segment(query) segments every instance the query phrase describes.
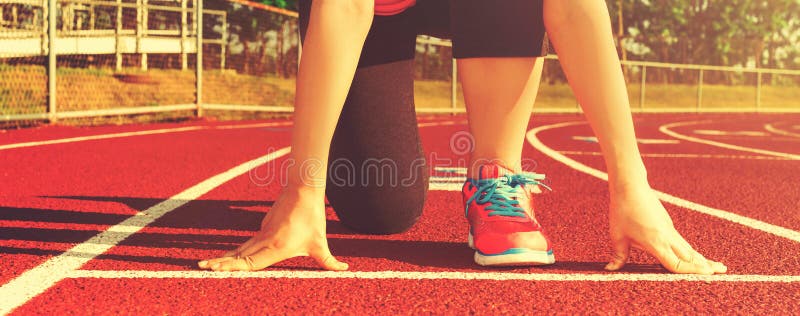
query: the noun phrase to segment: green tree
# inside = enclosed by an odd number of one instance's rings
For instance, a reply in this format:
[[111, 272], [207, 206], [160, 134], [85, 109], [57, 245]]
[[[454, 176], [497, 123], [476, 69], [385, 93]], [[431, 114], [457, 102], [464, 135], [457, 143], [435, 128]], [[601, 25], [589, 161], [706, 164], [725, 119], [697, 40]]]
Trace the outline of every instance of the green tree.
[[[235, 58], [229, 58], [230, 66], [240, 72], [251, 74], [261, 74], [274, 71], [277, 75], [288, 76], [294, 73], [296, 62], [296, 47], [284, 48], [285, 39], [283, 34], [297, 30], [296, 18], [285, 16], [281, 14], [266, 11], [249, 6], [230, 2], [225, 0], [211, 0], [206, 2], [206, 8], [227, 11], [229, 48], [237, 45], [242, 47], [241, 52], [234, 52], [228, 48], [228, 54], [242, 55]], [[297, 0], [261, 0], [260, 3], [292, 10], [297, 10]], [[277, 35], [277, 46], [275, 55], [268, 54], [267, 49], [270, 31]], [[213, 29], [214, 25], [207, 25], [206, 29]]]
[[[800, 67], [796, 59], [800, 24], [800, 3], [796, 0], [736, 0], [722, 1], [700, 0], [629, 0], [625, 1], [607, 0], [613, 17], [613, 23], [624, 25], [623, 31], [618, 34], [618, 39], [624, 39], [626, 52], [633, 59], [680, 63], [687, 63], [755, 67], [774, 67], [789, 68]], [[661, 78], [667, 80], [694, 82], [695, 78], [690, 74], [682, 74], [677, 78]], [[716, 79], [730, 81], [732, 77]], [[621, 12], [622, 19], [618, 19]]]

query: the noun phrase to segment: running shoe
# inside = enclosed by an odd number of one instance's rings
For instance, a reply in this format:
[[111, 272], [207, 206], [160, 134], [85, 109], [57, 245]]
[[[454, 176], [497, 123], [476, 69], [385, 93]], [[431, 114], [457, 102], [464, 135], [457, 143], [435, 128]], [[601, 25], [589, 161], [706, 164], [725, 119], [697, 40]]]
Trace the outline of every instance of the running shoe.
[[550, 189], [539, 181], [544, 180], [544, 175], [526, 172], [515, 173], [497, 164], [481, 165], [478, 179], [467, 179], [462, 189], [466, 216], [470, 226], [468, 241], [469, 246], [476, 251], [474, 257], [476, 263], [483, 266], [524, 266], [553, 264], [555, 261], [552, 248], [533, 212], [532, 191], [541, 186]]

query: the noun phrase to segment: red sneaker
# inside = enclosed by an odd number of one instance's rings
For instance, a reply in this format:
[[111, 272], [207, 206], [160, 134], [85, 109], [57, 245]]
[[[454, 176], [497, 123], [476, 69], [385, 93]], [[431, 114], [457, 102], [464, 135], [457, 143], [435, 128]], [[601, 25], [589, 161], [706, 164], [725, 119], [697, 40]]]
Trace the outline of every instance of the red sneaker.
[[520, 266], [553, 264], [555, 260], [550, 243], [535, 218], [532, 202], [532, 190], [539, 185], [550, 188], [538, 181], [544, 180], [544, 175], [526, 172], [515, 174], [509, 170], [496, 164], [481, 165], [478, 179], [467, 179], [462, 189], [466, 216], [470, 225], [468, 242], [470, 247], [476, 250], [474, 257], [475, 262], [484, 266]]

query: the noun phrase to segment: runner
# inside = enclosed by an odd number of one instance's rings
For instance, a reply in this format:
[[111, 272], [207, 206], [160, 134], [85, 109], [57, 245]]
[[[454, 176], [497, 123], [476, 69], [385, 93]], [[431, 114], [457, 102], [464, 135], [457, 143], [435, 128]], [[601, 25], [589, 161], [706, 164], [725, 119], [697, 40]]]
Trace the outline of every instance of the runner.
[[[530, 190], [541, 182], [543, 176], [522, 171], [520, 161], [525, 132], [539, 82], [545, 27], [556, 49], [568, 80], [599, 140], [609, 172], [611, 237], [615, 245], [615, 256], [605, 268], [616, 271], [626, 263], [631, 246], [640, 248], [655, 256], [668, 270], [677, 273], [723, 274], [727, 269], [723, 264], [705, 259], [682, 238], [672, 224], [671, 219], [649, 186], [635, 140], [627, 93], [613, 42], [605, 2], [597, 0], [565, 2], [559, 0], [486, 2], [473, 0], [415, 1], [318, 0], [303, 3], [301, 13], [306, 31], [305, 48], [298, 78], [292, 158], [296, 163], [289, 171], [290, 181], [262, 223], [261, 231], [241, 246], [219, 258], [199, 262], [200, 267], [217, 271], [258, 270], [294, 256], [312, 256], [326, 270], [345, 270], [348, 266], [331, 256], [325, 234], [324, 201], [329, 160], [348, 159], [354, 166], [369, 159], [390, 158], [400, 166], [421, 156], [413, 109], [411, 77], [414, 38], [420, 31], [434, 33], [449, 24], [459, 68], [475, 147], [463, 191], [465, 203], [464, 209], [470, 224], [469, 244], [476, 248], [475, 261], [483, 265], [533, 265], [554, 263], [551, 247], [534, 215]], [[405, 230], [413, 224], [421, 212], [427, 180], [423, 173], [416, 184], [402, 189], [377, 186], [337, 186], [328, 181], [328, 197], [343, 223], [357, 230], [374, 233], [391, 233]]]

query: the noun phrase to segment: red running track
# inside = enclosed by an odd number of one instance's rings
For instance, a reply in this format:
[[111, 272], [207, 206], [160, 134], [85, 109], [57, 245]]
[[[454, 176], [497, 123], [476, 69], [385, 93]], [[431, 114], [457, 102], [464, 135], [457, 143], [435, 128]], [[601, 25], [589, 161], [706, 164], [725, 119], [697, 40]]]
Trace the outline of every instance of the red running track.
[[[611, 252], [607, 234], [607, 192], [604, 181], [578, 171], [526, 145], [523, 155], [536, 161], [536, 171], [546, 173], [554, 191], [539, 195], [537, 216], [553, 238], [558, 263], [544, 268], [488, 269], [475, 265], [465, 244], [466, 221], [461, 217], [459, 192], [431, 191], [423, 217], [409, 232], [388, 236], [361, 236], [342, 227], [329, 209], [329, 238], [333, 253], [351, 265], [351, 274], [318, 273], [312, 261], [301, 258], [289, 260], [263, 272], [240, 274], [216, 274], [195, 270], [195, 262], [236, 246], [250, 236], [278, 193], [280, 185], [253, 177], [275, 173], [283, 157], [229, 180], [159, 218], [97, 256], [89, 254], [79, 271], [70, 271], [15, 310], [17, 314], [90, 313], [325, 313], [529, 313], [534, 310], [555, 313], [799, 313], [795, 303], [800, 297], [800, 242], [667, 203], [678, 229], [704, 254], [729, 265], [729, 276], [698, 278], [670, 275], [651, 258], [638, 252], [622, 272], [608, 273], [601, 270]], [[190, 122], [182, 124], [89, 128], [46, 127], [35, 130], [10, 131], [0, 134], [0, 149], [5, 144], [134, 131], [202, 126], [193, 130], [0, 150], [0, 228], [1, 284], [7, 288], [31, 270], [88, 239], [202, 181], [288, 144], [288, 126], [246, 127], [257, 122], [231, 123], [242, 128], [219, 128], [229, 123]], [[800, 196], [796, 160], [681, 140], [669, 143], [640, 145], [655, 189], [689, 200], [797, 233], [800, 223], [796, 210]], [[795, 137], [766, 130], [764, 124], [790, 132], [800, 123], [800, 116], [676, 115], [637, 115], [637, 131], [640, 139], [677, 140], [658, 130], [665, 124], [688, 121], [710, 120], [697, 125], [675, 127], [674, 132], [738, 146], [791, 154], [798, 153]], [[591, 167], [604, 170], [596, 143], [572, 138], [592, 135], [586, 124], [546, 129], [537, 135], [543, 144]], [[449, 138], [466, 128], [461, 117], [456, 117], [457, 124], [421, 127], [425, 153], [453, 159], [456, 166], [467, 158], [452, 152]], [[575, 115], [539, 115], [530, 128], [583, 119]], [[767, 133], [762, 136], [696, 134], [699, 129], [731, 132], [756, 131]]]

